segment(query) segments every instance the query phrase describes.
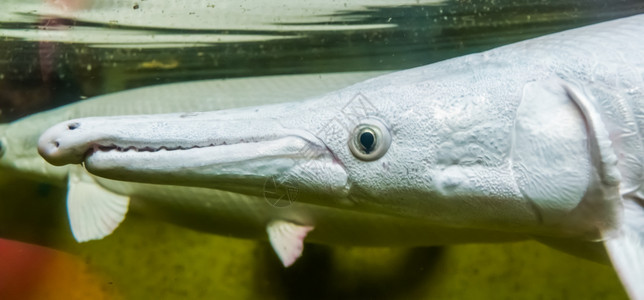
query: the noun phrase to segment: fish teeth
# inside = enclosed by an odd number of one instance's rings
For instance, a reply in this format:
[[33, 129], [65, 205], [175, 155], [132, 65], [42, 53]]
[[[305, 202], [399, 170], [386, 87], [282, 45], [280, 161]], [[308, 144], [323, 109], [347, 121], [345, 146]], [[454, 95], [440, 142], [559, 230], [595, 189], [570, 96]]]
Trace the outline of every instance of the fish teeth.
[[92, 150], [95, 152], [100, 151], [109, 152], [107, 151], [129, 152], [127, 151], [144, 152], [172, 151], [179, 150], [187, 150], [208, 147], [213, 147], [227, 144], [225, 141], [221, 144], [211, 143], [205, 146], [196, 145], [190, 146], [177, 146], [173, 147], [167, 146], [154, 147], [150, 146], [141, 147], [133, 146], [118, 146], [113, 144], [109, 145], [101, 145], [97, 144], [92, 146]]

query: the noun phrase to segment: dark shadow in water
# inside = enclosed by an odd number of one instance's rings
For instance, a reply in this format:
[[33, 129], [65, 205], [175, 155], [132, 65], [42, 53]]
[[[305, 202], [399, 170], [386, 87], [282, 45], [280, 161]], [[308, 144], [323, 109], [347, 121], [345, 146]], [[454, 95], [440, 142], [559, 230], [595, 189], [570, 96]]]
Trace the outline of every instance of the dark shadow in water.
[[[391, 253], [382, 253], [375, 255], [366, 252], [370, 262], [386, 260], [392, 256], [403, 256], [403, 259], [394, 259], [383, 273], [382, 269], [366, 263], [354, 265], [348, 268], [343, 268], [333, 265], [339, 261], [333, 259], [333, 255], [348, 255], [347, 253], [327, 246], [310, 244], [306, 244], [304, 255], [292, 266], [285, 269], [276, 258], [271, 247], [267, 244], [264, 249], [266, 261], [265, 270], [258, 272], [258, 276], [263, 276], [274, 279], [274, 283], [281, 285], [287, 299], [385, 299], [407, 295], [427, 282], [428, 278], [432, 277], [436, 266], [442, 256], [443, 248], [439, 247], [407, 248], [396, 249]], [[349, 255], [361, 255], [360, 249]]]
[[0, 175], [0, 237], [46, 246], [51, 246], [56, 244], [62, 230], [68, 230], [67, 219], [60, 216], [66, 216], [65, 190], [45, 183], [40, 183], [20, 178], [5, 178]]

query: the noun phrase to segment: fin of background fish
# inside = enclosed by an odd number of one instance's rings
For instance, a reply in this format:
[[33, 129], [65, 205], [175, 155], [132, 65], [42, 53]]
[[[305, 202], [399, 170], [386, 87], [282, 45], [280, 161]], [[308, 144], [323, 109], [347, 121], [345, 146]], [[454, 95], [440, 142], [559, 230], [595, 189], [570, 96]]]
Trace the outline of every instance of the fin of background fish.
[[536, 240], [550, 247], [574, 256], [580, 257], [591, 261], [604, 264], [609, 265], [611, 262], [606, 250], [604, 243], [600, 241], [584, 241], [572, 239], [564, 237], [555, 237], [531, 236]]
[[277, 220], [270, 222], [267, 226], [267, 233], [272, 247], [285, 267], [292, 265], [302, 254], [303, 248], [303, 241], [306, 236], [313, 228], [312, 226], [304, 226], [281, 220]]
[[100, 239], [112, 233], [119, 225], [123, 221], [128, 210], [129, 201], [129, 197], [117, 194], [107, 190], [97, 184], [82, 166], [78, 165], [71, 168], [69, 173], [68, 184], [67, 206], [69, 219], [73, 235], [78, 242]]

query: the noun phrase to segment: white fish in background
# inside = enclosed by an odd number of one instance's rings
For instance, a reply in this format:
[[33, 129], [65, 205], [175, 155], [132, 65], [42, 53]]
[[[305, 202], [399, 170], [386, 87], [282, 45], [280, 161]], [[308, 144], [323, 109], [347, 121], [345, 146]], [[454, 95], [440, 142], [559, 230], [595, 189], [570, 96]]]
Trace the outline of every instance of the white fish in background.
[[[328, 207], [331, 213], [343, 211], [400, 218], [400, 222], [415, 222], [435, 224], [434, 236], [440, 228], [450, 228], [444, 235], [475, 230], [493, 231], [499, 236], [528, 235], [558, 248], [574, 252], [582, 245], [603, 242], [631, 298], [644, 299], [644, 209], [643, 205], [644, 55], [644, 14], [554, 34], [418, 68], [386, 75], [307, 101], [202, 113], [88, 118], [64, 122], [49, 129], [40, 137], [39, 152], [50, 162], [57, 165], [82, 163], [93, 174], [113, 179], [149, 183], [205, 187], [261, 197], [267, 179], [296, 185], [298, 203], [307, 203], [310, 207], [286, 208], [263, 215], [271, 243], [287, 266], [300, 255], [304, 237], [326, 229], [319, 225], [331, 215], [310, 213], [307, 208]], [[167, 209], [181, 210], [181, 205], [201, 206], [205, 213], [217, 210], [216, 203], [184, 200], [178, 203], [157, 202]], [[110, 210], [101, 210], [91, 217], [69, 215], [80, 220], [73, 230], [89, 227]], [[98, 238], [109, 233], [110, 229], [88, 232], [88, 238]], [[91, 207], [123, 207], [116, 202], [108, 204], [94, 203]]]
[[341, 31], [374, 30], [398, 26], [384, 19], [379, 21], [371, 20], [368, 11], [379, 8], [409, 5], [441, 5], [443, 0], [416, 1], [366, 0], [348, 1], [341, 3], [330, 1], [302, 0], [262, 1], [220, 1], [198, 0], [182, 1], [148, 0], [144, 1], [136, 0], [4, 0], [0, 16], [0, 22], [15, 23], [28, 23], [39, 19], [50, 20], [67, 20], [79, 23], [75, 26], [55, 26], [55, 22], [44, 22], [39, 27], [15, 28], [0, 28], [0, 36], [25, 40], [87, 44], [96, 47], [133, 47], [137, 48], [202, 46], [230, 42], [253, 42], [286, 39], [303, 38], [305, 32], [327, 31], [334, 30]]

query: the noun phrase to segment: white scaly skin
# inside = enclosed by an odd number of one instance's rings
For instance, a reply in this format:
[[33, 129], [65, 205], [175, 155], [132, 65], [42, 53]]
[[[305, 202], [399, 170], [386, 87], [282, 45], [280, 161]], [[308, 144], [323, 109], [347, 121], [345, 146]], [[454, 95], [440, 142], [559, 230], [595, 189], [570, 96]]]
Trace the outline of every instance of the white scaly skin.
[[[644, 14], [534, 39], [488, 51], [372, 79], [324, 96], [300, 102], [203, 113], [78, 119], [54, 126], [41, 136], [39, 152], [52, 164], [83, 163], [92, 174], [120, 180], [217, 188], [250, 195], [261, 195], [267, 178], [287, 179], [298, 183], [298, 201], [341, 210], [396, 216], [452, 228], [488, 230], [585, 241], [619, 241], [628, 236], [633, 252], [625, 252], [635, 269], [619, 259], [620, 246], [607, 243], [623, 280], [642, 280], [642, 241], [639, 216], [642, 209], [644, 102]], [[385, 155], [368, 163], [355, 157], [348, 147], [353, 128], [371, 118], [383, 123], [393, 140]], [[290, 220], [307, 226], [320, 219], [298, 220], [304, 212], [294, 209]], [[356, 96], [368, 105], [347, 114]], [[644, 297], [641, 285], [629, 284], [632, 297]], [[190, 203], [205, 208], [213, 204]]]

